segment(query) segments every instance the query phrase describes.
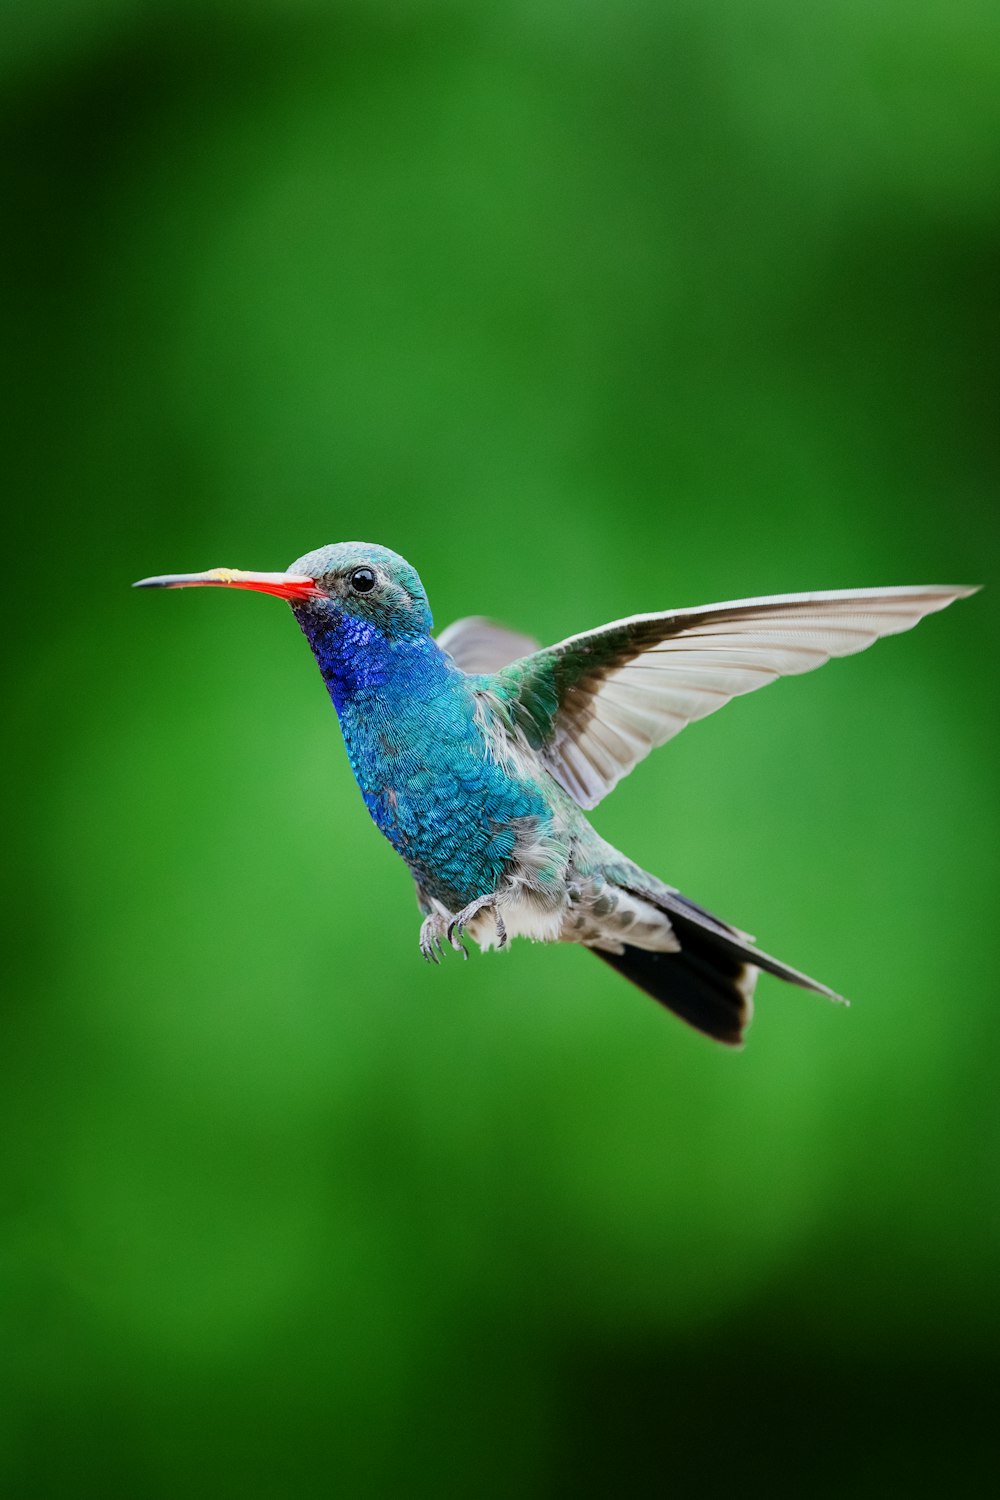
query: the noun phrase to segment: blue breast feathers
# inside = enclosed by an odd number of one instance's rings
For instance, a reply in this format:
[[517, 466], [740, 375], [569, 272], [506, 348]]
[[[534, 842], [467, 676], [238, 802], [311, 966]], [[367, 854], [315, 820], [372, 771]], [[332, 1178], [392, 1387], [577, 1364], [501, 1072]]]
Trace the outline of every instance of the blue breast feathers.
[[528, 820], [542, 832], [551, 823], [552, 813], [539, 782], [514, 777], [489, 756], [484, 736], [474, 717], [474, 686], [429, 636], [388, 640], [370, 622], [343, 615], [322, 621], [320, 629], [301, 619], [340, 719], [349, 759], [366, 804], [376, 824], [409, 865], [423, 890], [453, 910], [496, 888], [514, 852], [516, 833]]

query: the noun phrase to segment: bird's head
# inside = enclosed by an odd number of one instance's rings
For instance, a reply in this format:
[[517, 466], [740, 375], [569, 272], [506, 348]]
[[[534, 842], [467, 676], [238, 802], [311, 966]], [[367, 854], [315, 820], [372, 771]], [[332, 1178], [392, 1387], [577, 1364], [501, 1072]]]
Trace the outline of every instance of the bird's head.
[[199, 586], [231, 587], [272, 594], [289, 602], [302, 624], [321, 628], [327, 619], [332, 627], [346, 615], [371, 625], [388, 640], [426, 635], [432, 627], [431, 614], [420, 578], [413, 567], [394, 551], [375, 544], [348, 542], [321, 547], [295, 560], [285, 573], [256, 573], [220, 568], [201, 573], [165, 575], [140, 580], [135, 587], [185, 588]]

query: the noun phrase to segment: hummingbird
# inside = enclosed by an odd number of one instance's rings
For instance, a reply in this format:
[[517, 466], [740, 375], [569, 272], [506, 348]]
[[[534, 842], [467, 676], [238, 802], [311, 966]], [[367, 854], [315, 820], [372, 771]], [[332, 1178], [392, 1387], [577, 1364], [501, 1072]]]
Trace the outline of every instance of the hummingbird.
[[467, 956], [464, 934], [484, 951], [505, 948], [512, 938], [580, 943], [694, 1028], [723, 1044], [741, 1046], [760, 971], [837, 1001], [838, 993], [757, 947], [750, 934], [713, 915], [603, 840], [586, 815], [651, 750], [739, 695], [863, 649], [976, 591], [966, 586], [890, 587], [778, 595], [630, 616], [547, 647], [480, 616], [462, 618], [435, 637], [427, 595], [415, 568], [382, 545], [347, 541], [308, 552], [281, 574], [223, 569], [143, 578], [136, 588], [224, 587], [263, 592], [287, 601], [313, 653], [339, 719], [351, 767], [373, 821], [410, 868], [421, 916], [419, 952], [435, 964], [450, 947]]

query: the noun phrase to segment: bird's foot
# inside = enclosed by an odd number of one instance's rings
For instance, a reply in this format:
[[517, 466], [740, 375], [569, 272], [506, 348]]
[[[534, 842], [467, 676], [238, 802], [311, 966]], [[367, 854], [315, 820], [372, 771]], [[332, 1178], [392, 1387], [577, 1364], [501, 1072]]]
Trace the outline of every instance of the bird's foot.
[[445, 917], [435, 911], [424, 919], [421, 926], [419, 940], [420, 951], [425, 960], [436, 964], [440, 963], [440, 956], [445, 950], [445, 940], [448, 933], [448, 923]]
[[460, 911], [447, 926], [447, 937], [452, 947], [467, 957], [467, 953], [460, 940], [465, 928], [483, 910], [492, 909], [496, 925], [497, 949], [503, 948], [507, 942], [506, 928], [499, 911], [494, 893], [476, 899]]

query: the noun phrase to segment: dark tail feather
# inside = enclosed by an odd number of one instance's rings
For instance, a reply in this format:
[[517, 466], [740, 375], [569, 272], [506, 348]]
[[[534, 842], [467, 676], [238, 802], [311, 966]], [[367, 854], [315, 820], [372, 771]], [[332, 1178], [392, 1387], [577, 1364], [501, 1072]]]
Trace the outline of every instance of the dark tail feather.
[[752, 1015], [752, 994], [757, 971], [705, 943], [696, 941], [685, 944], [680, 952], [662, 953], [626, 946], [620, 955], [595, 948], [591, 951], [690, 1025], [718, 1041], [731, 1046], [741, 1046], [744, 1030]]
[[654, 952], [626, 945], [621, 955], [592, 948], [594, 953], [693, 1027], [729, 1046], [740, 1046], [753, 1013], [752, 996], [760, 969], [838, 1001], [842, 999], [832, 990], [756, 948], [746, 935], [728, 926], [676, 893], [670, 892], [669, 915], [681, 947], [679, 952]]

